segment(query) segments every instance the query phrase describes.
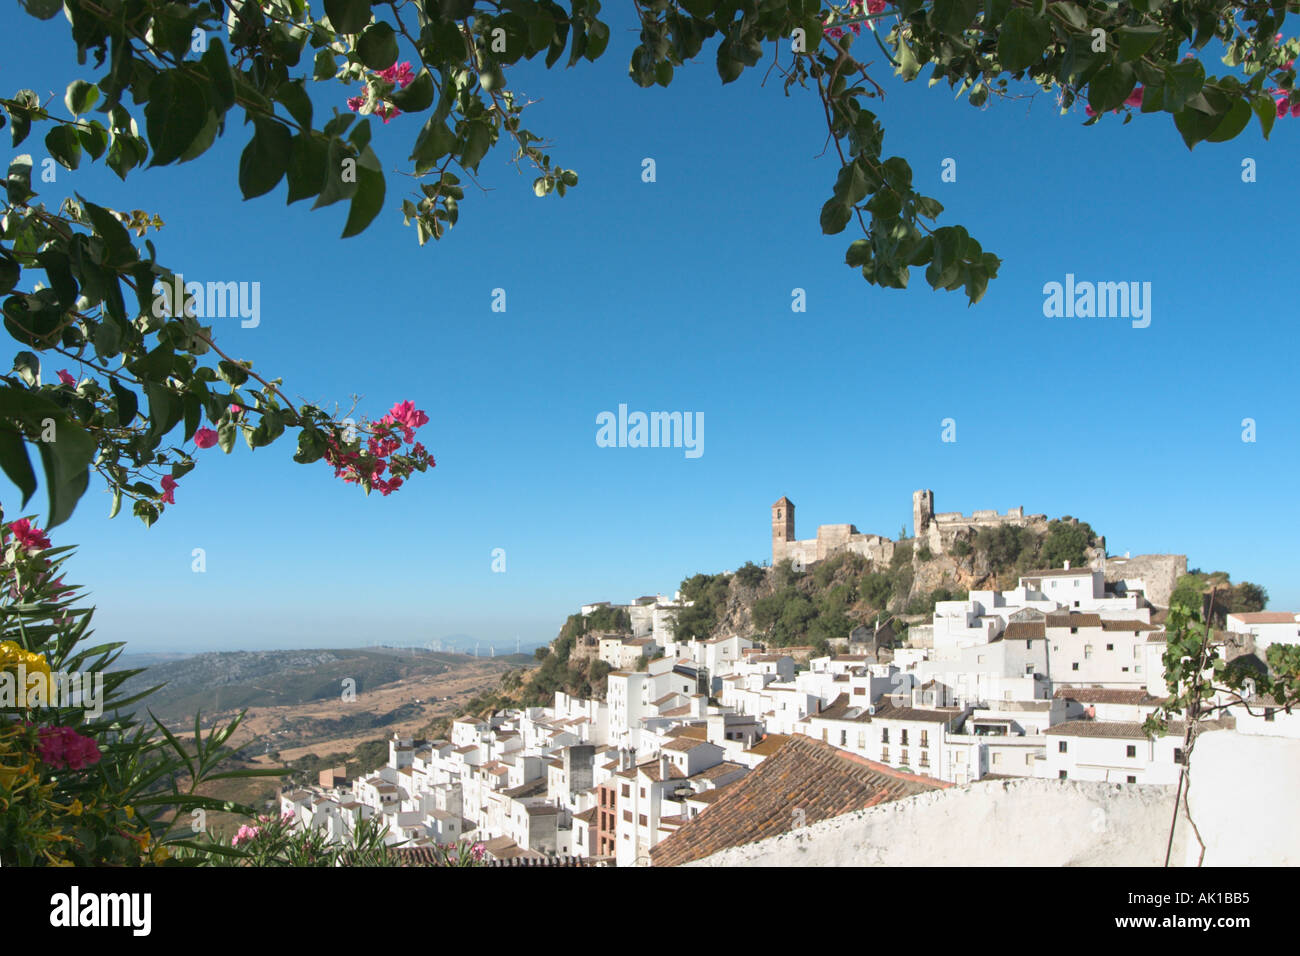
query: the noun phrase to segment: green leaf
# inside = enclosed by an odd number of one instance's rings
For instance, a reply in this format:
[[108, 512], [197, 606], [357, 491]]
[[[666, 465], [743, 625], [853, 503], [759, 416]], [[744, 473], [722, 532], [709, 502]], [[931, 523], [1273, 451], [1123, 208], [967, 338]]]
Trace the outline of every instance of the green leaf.
[[254, 117], [255, 133], [243, 152], [239, 168], [239, 185], [244, 198], [248, 199], [265, 194], [274, 188], [284, 176], [288, 168], [292, 144], [292, 136], [288, 128], [278, 122], [260, 117]]
[[180, 158], [203, 131], [207, 118], [208, 109], [201, 85], [185, 72], [177, 69], [161, 72], [155, 76], [149, 86], [149, 101], [145, 107], [146, 131], [154, 156], [149, 166], [166, 165]]
[[1185, 60], [1165, 71], [1165, 91], [1163, 105], [1165, 111], [1176, 114], [1182, 112], [1190, 99], [1198, 94], [1204, 86], [1205, 76], [1204, 68], [1198, 60]]
[[1051, 36], [1050, 27], [1024, 8], [1016, 7], [1008, 13], [1000, 30], [997, 49], [999, 62], [1004, 69], [1011, 72], [1019, 71], [1039, 62]]
[[229, 454], [233, 448], [234, 442], [238, 432], [238, 426], [232, 421], [225, 421], [219, 425], [217, 429], [218, 437], [218, 445], [224, 453]]
[[432, 104], [435, 92], [434, 82], [428, 70], [422, 69], [412, 82], [404, 89], [397, 89], [393, 91], [389, 98], [401, 110], [408, 113], [414, 113], [421, 112], [429, 108]]
[[78, 425], [66, 420], [56, 423], [56, 436], [54, 441], [36, 443], [43, 461], [49, 504], [47, 530], [63, 523], [73, 512], [77, 503], [87, 490], [89, 479], [88, 469], [97, 449], [96, 441]]
[[214, 104], [223, 114], [235, 105], [236, 99], [233, 75], [222, 43], [219, 38], [213, 38], [209, 43], [208, 48], [199, 60], [211, 80], [209, 91], [214, 99]]
[[1205, 139], [1210, 142], [1225, 142], [1235, 137], [1243, 131], [1249, 122], [1252, 111], [1250, 103], [1244, 99], [1234, 99], [1226, 114], [1223, 114], [1215, 128]]
[[982, 6], [982, 0], [934, 0], [932, 11], [929, 16], [931, 24], [942, 32], [959, 35], [972, 22]]
[[63, 10], [63, 0], [18, 0], [24, 9], [31, 15], [40, 20], [50, 20]]
[[1113, 63], [1102, 68], [1090, 82], [1088, 88], [1088, 102], [1096, 112], [1103, 113], [1118, 108], [1133, 90], [1136, 83], [1133, 67], [1126, 63]]
[[312, 128], [312, 119], [313, 109], [311, 101], [304, 88], [304, 81], [300, 79], [281, 84], [275, 94], [275, 99], [283, 105], [302, 128], [306, 130]]
[[435, 115], [427, 120], [418, 137], [410, 157], [415, 163], [415, 172], [420, 175], [432, 170], [440, 159], [454, 150], [457, 144], [456, 137], [447, 126], [446, 122]]
[[391, 67], [396, 61], [400, 53], [394, 29], [386, 22], [378, 21], [365, 28], [357, 42], [357, 53], [362, 62], [370, 69], [380, 71]]
[[22, 495], [20, 507], [25, 507], [37, 488], [37, 481], [26, 448], [26, 444], [20, 432], [12, 426], [6, 423], [0, 426], [0, 465], [5, 473], [18, 488]]
[[71, 113], [78, 116], [90, 111], [98, 100], [99, 94], [99, 87], [78, 78], [68, 85], [65, 95], [65, 104]]
[[357, 34], [371, 21], [370, 0], [324, 0], [324, 7], [330, 22], [338, 33], [347, 34]]
[[97, 121], [91, 120], [88, 126], [78, 126], [77, 134], [83, 149], [90, 155], [92, 160], [98, 160], [108, 148], [109, 138], [108, 132], [103, 125]]
[[68, 169], [75, 170], [79, 165], [81, 153], [81, 144], [75, 126], [60, 124], [49, 131], [45, 138], [45, 144], [50, 154], [55, 160]]
[[477, 171], [478, 166], [491, 144], [492, 129], [488, 121], [470, 122], [466, 136], [466, 145], [461, 157], [461, 166]]
[[316, 209], [353, 196], [357, 188], [356, 176], [344, 176], [344, 163], [349, 160], [356, 162], [344, 141], [336, 137], [329, 140], [324, 176], [324, 186], [312, 208]]
[[867, 239], [858, 239], [851, 243], [846, 253], [845, 260], [846, 265], [856, 267], [862, 267], [872, 260], [872, 245]]
[[138, 398], [134, 392], [118, 381], [117, 377], [111, 377], [109, 381], [112, 392], [116, 399], [119, 427], [129, 427], [138, 414]]
[[1154, 46], [1164, 36], [1164, 31], [1161, 27], [1154, 25], [1126, 26], [1119, 28], [1116, 32], [1118, 44], [1118, 58], [1121, 63], [1138, 59]]
[[356, 163], [357, 187], [351, 202], [342, 238], [348, 238], [364, 231], [382, 209], [386, 188], [381, 166], [373, 151], [367, 146]]
[[852, 216], [852, 207], [837, 198], [832, 198], [825, 203], [820, 213], [820, 224], [824, 234], [838, 234], [846, 227]]
[[328, 144], [321, 136], [308, 132], [301, 132], [293, 137], [288, 167], [286, 173], [288, 184], [287, 203], [292, 203], [320, 193], [325, 184], [328, 158]]
[[28, 154], [23, 154], [16, 157], [11, 163], [8, 169], [6, 183], [7, 195], [10, 203], [17, 204], [25, 201], [35, 195], [30, 188], [32, 165], [32, 157]]
[[150, 440], [156, 441], [168, 433], [181, 421], [183, 414], [182, 402], [173, 392], [162, 383], [154, 382], [146, 382], [143, 387], [149, 403], [150, 428], [147, 434]]

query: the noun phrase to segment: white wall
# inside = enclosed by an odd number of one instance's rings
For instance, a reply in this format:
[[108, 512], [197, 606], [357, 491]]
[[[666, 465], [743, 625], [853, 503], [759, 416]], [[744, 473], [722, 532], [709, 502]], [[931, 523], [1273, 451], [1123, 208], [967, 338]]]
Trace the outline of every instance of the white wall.
[[[1033, 779], [988, 781], [926, 793], [831, 819], [761, 842], [723, 851], [691, 866], [953, 866], [1162, 865], [1174, 797], [1174, 787]], [[1205, 866], [1300, 866], [1300, 829], [1294, 825], [1294, 795], [1300, 787], [1300, 742], [1283, 738], [1255, 737], [1220, 730], [1200, 737], [1193, 753], [1190, 804], [1197, 831], [1206, 844]], [[1191, 827], [1184, 822], [1175, 829], [1173, 863], [1194, 864], [1201, 851]]]

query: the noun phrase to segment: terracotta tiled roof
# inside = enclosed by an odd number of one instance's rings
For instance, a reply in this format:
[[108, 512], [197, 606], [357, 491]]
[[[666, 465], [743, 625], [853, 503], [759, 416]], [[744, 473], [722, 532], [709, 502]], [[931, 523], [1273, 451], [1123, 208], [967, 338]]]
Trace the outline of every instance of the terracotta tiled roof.
[[1040, 639], [1045, 638], [1045, 625], [1043, 621], [1037, 622], [1015, 622], [1009, 623], [1002, 637], [1009, 640], [1021, 639], [1025, 640]]
[[574, 814], [573, 819], [580, 820], [589, 824], [595, 823], [598, 811], [598, 807], [593, 806], [587, 810]]
[[706, 740], [683, 736], [675, 739], [663, 745], [663, 750], [682, 752], [688, 752], [698, 747], [707, 744]]
[[1099, 614], [1093, 613], [1058, 613], [1048, 615], [1046, 619], [1046, 626], [1055, 628], [1062, 627], [1099, 627], [1102, 622]]
[[667, 736], [677, 738], [686, 738], [694, 740], [705, 740], [707, 737], [707, 727], [703, 725], [698, 725], [694, 726], [679, 726], [671, 728], [667, 733]]
[[702, 858], [727, 848], [755, 842], [793, 829], [796, 808], [803, 811], [802, 822], [808, 824], [899, 798], [951, 785], [898, 771], [797, 734], [752, 772], [728, 788], [708, 810], [679, 829], [650, 852], [655, 866], [675, 866]]
[[1260, 612], [1239, 612], [1228, 615], [1248, 624], [1296, 624], [1296, 614], [1292, 612], [1276, 612], [1262, 611]]
[[1151, 624], [1138, 620], [1102, 620], [1101, 625], [1104, 631], [1153, 631], [1161, 629], [1156, 625]]
[[1156, 698], [1143, 689], [1138, 690], [1106, 688], [1078, 688], [1064, 687], [1058, 689], [1053, 696], [1060, 698], [1072, 699], [1085, 704], [1148, 704], [1155, 705], [1163, 702], [1165, 698]]
[[1142, 724], [1135, 722], [1102, 721], [1090, 720], [1071, 720], [1047, 728], [1046, 734], [1052, 736], [1068, 736], [1146, 740], [1149, 736], [1142, 728]]
[[765, 756], [769, 756], [777, 752], [786, 742], [789, 738], [789, 735], [773, 734], [768, 734], [760, 741], [756, 743], [745, 752]]

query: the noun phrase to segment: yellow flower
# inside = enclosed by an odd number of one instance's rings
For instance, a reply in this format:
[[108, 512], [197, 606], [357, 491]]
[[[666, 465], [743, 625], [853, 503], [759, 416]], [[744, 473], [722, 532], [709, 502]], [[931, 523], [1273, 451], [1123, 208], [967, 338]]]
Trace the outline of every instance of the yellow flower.
[[83, 812], [84, 808], [80, 800], [78, 799], [74, 799], [68, 811], [71, 816], [81, 816]]
[[[39, 686], [41, 698], [48, 705], [53, 685], [50, 667], [43, 655], [26, 651], [13, 641], [2, 641], [0, 645], [0, 670], [12, 670], [16, 673], [19, 665], [23, 665], [28, 679], [33, 674], [43, 674], [43, 680]], [[37, 688], [19, 687], [18, 692], [24, 704]]]
[[128, 805], [123, 808], [126, 815], [129, 819], [134, 819], [135, 813], [134, 808]]
[[154, 850], [152, 854], [152, 859], [154, 863], [160, 865], [170, 859], [171, 855], [169, 848], [165, 846], [159, 845]]

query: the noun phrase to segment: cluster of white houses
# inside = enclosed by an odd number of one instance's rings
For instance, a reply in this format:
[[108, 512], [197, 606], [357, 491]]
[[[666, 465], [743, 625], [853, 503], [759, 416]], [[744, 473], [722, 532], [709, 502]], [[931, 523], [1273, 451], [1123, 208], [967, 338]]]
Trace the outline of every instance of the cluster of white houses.
[[[966, 600], [937, 603], [930, 625], [911, 627], [907, 646], [822, 657], [796, 667], [795, 658], [738, 634], [709, 641], [676, 642], [665, 613], [679, 601], [646, 600], [634, 620], [634, 637], [601, 638], [595, 651], [612, 665], [604, 701], [557, 694], [553, 706], [498, 712], [489, 719], [459, 718], [451, 725], [450, 740], [415, 741], [394, 736], [387, 765], [360, 779], [322, 775], [321, 786], [282, 793], [282, 809], [344, 841], [359, 818], [382, 817], [392, 842], [410, 845], [476, 840], [495, 858], [552, 855], [607, 858], [622, 866], [648, 863], [652, 849], [703, 814], [797, 734], [835, 749], [872, 770], [956, 786], [999, 776], [1167, 784], [1177, 781], [1183, 736], [1176, 725], [1167, 736], [1152, 738], [1142, 723], [1163, 702], [1165, 633], [1136, 582], [1107, 585], [1100, 570], [1068, 567], [1024, 575], [1015, 590], [972, 592]], [[1300, 643], [1300, 614], [1263, 612], [1229, 615], [1222, 639], [1234, 651], [1262, 654], [1270, 642]], [[1284, 713], [1266, 699], [1232, 706], [1207, 730], [1233, 722], [1241, 732], [1300, 737], [1300, 715]]]

